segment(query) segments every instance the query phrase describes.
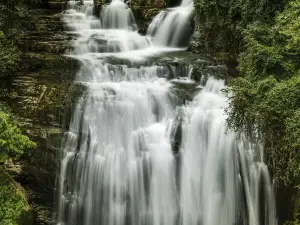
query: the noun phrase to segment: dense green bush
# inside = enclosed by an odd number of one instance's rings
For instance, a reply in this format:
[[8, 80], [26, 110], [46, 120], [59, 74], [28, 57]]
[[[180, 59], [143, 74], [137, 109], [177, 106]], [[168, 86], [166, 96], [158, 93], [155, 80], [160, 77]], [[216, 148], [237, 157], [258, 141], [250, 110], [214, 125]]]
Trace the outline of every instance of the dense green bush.
[[300, 0], [291, 0], [286, 6], [283, 12], [279, 14], [274, 18], [274, 22], [270, 21], [253, 23], [244, 30], [244, 50], [239, 57], [239, 71], [242, 76], [231, 81], [230, 86], [227, 90], [232, 93], [230, 100], [230, 106], [227, 112], [229, 116], [228, 122], [231, 127], [238, 131], [245, 131], [252, 137], [258, 137], [264, 142], [267, 160], [277, 182], [283, 181], [287, 185], [299, 186], [300, 172], [300, 72], [300, 19], [299, 15], [300, 5]]
[[283, 181], [287, 184], [297, 184], [299, 179], [300, 159], [300, 135], [300, 119], [300, 74], [290, 79], [278, 81], [272, 76], [256, 81], [250, 78], [237, 78], [232, 81], [229, 89], [232, 93], [230, 100], [230, 108], [228, 111], [229, 117], [228, 121], [230, 126], [236, 130], [247, 132], [252, 137], [258, 137], [264, 141], [267, 160], [276, 178]]

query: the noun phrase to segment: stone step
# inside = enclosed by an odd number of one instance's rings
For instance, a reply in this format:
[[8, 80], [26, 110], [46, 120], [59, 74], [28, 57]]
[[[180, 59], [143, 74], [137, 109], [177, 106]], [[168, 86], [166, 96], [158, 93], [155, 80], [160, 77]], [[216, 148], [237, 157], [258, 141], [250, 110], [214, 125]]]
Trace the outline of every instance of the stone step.
[[[21, 73], [34, 72], [39, 73], [39, 77], [49, 77], [50, 80], [52, 75], [56, 80], [58, 76], [59, 77], [64, 77], [64, 79], [69, 78], [72, 80], [74, 78], [74, 74], [79, 68], [79, 61], [73, 58], [62, 55], [59, 55], [51, 53], [36, 53], [30, 52], [32, 53], [27, 53], [22, 56], [22, 62]], [[34, 73], [29, 73], [29, 75], [34, 75]]]
[[42, 21], [40, 22], [35, 24], [35, 26], [34, 30], [37, 31], [42, 32], [51, 31], [55, 32], [59, 31], [63, 31], [64, 29], [64, 22], [62, 21]]
[[55, 14], [43, 15], [37, 15], [33, 13], [28, 15], [24, 15], [20, 17], [19, 16], [18, 22], [23, 28], [29, 31], [45, 32], [48, 31], [55, 31], [55, 32], [64, 30], [64, 23], [62, 19], [62, 14], [56, 12]]
[[20, 38], [20, 40], [25, 41], [41, 41], [45, 42], [54, 41], [61, 41], [72, 40], [72, 37], [70, 37], [63, 35], [48, 36], [44, 35], [31, 35], [24, 37]]
[[47, 20], [56, 21], [60, 21], [62, 17], [62, 14], [60, 13], [51, 15], [39, 15], [38, 18], [40, 19]]
[[65, 79], [59, 78], [54, 76], [55, 72], [51, 73], [49, 69], [46, 76], [46, 71], [44, 71], [44, 77], [41, 76], [41, 70], [37, 73], [24, 74], [13, 78], [11, 88], [13, 95], [10, 96], [11, 100], [13, 103], [13, 108], [15, 108], [20, 116], [31, 118], [40, 118], [40, 113], [44, 114], [43, 118], [51, 112], [55, 111], [57, 107], [62, 107], [67, 97], [68, 88], [71, 82], [71, 79], [63, 78]]
[[72, 47], [70, 42], [68, 41], [43, 41], [27, 40], [23, 40], [24, 44], [22, 48], [24, 51], [31, 52], [43, 52], [50, 53], [63, 54], [69, 50], [72, 50], [73, 47]]

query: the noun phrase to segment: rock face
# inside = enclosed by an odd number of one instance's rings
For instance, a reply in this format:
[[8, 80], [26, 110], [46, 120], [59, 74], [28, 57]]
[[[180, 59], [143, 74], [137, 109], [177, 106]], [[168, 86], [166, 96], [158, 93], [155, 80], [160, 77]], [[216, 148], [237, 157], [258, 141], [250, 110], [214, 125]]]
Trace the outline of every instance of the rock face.
[[60, 128], [61, 120], [68, 94], [69, 87], [73, 80], [78, 69], [78, 62], [63, 55], [70, 48], [68, 40], [72, 39], [63, 32], [64, 24], [61, 19], [61, 12], [66, 7], [67, 1], [50, 1], [47, 6], [47, 9], [35, 9], [27, 11], [17, 20], [22, 26], [21, 35], [17, 38], [17, 43], [22, 52], [20, 67], [17, 73], [13, 76], [3, 81], [6, 94], [2, 96], [0, 100], [6, 102], [19, 119], [23, 129], [32, 140], [37, 142], [38, 148], [30, 152], [26, 152], [20, 162], [9, 163], [5, 168], [13, 178], [19, 182], [26, 190], [33, 208], [37, 213], [37, 224], [53, 224], [53, 213], [54, 193], [58, 153], [62, 132]]
[[154, 17], [159, 13], [159, 11], [167, 7], [167, 0], [131, 0], [130, 3], [131, 8], [135, 16], [137, 24], [138, 25], [140, 29], [140, 33], [141, 33], [145, 34], [149, 25]]

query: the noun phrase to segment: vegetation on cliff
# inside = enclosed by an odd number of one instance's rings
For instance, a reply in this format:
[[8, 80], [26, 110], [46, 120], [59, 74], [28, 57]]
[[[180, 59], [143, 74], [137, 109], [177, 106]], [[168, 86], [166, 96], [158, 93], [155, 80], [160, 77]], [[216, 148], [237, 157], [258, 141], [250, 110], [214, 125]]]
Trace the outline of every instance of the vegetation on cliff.
[[[21, 54], [21, 52], [15, 43], [15, 37], [7, 37], [11, 32], [12, 27], [13, 29], [13, 22], [17, 15], [17, 11], [16, 6], [22, 1], [2, 0], [0, 2], [0, 68], [0, 79], [3, 79], [4, 77], [11, 76], [18, 70]], [[27, 136], [23, 135], [17, 125], [16, 120], [12, 115], [9, 109], [0, 102], [0, 162], [9, 157], [19, 157], [23, 152], [27, 148], [31, 148], [35, 147], [35, 143], [31, 141]], [[1, 89], [6, 87], [1, 85], [0, 89], [0, 94], [4, 94]]]
[[235, 58], [242, 52], [244, 47], [242, 42], [243, 38], [243, 33], [249, 24], [256, 22], [272, 22], [274, 17], [277, 12], [283, 9], [284, 5], [288, 0], [233, 0], [229, 1], [209, 0], [194, 0], [195, 12], [195, 27], [198, 38], [197, 40], [199, 49], [198, 50], [203, 52], [212, 56], [223, 57], [226, 61], [230, 58]]
[[36, 147], [36, 144], [30, 140], [27, 136], [23, 135], [17, 125], [17, 120], [13, 117], [11, 113], [7, 107], [0, 103], [0, 225], [18, 225], [20, 224], [29, 225], [33, 224], [35, 219], [35, 215], [32, 209], [28, 203], [25, 190], [18, 184], [2, 169], [1, 164], [10, 158], [18, 158], [25, 152], [23, 151], [27, 149]]
[[18, 225], [20, 224], [25, 225], [29, 225], [33, 224], [35, 219], [35, 215], [32, 209], [28, 203], [27, 197], [25, 191], [0, 167], [0, 225]]
[[33, 148], [36, 147], [36, 144], [30, 140], [27, 136], [23, 135], [20, 130], [17, 126], [15, 121], [8, 111], [3, 108], [6, 108], [1, 105], [0, 106], [0, 162], [3, 161], [8, 158], [11, 157], [15, 158], [21, 156], [24, 152], [25, 149]]
[[300, 20], [299, 14], [300, 6], [300, 1], [294, 0], [286, 4], [285, 9], [279, 14], [275, 18], [273, 23], [253, 23], [244, 30], [244, 50], [239, 56], [239, 64], [238, 69], [242, 76], [231, 81], [231, 86], [229, 89], [233, 94], [230, 98], [229, 125], [235, 129], [247, 131], [251, 133], [256, 132], [263, 141], [265, 145], [266, 157], [277, 181], [283, 181], [288, 185], [298, 185], [300, 177], [300, 88], [300, 64], [299, 60], [300, 54], [300, 30], [299, 32]]
[[[17, 119], [12, 114], [7, 106], [0, 102], [0, 225], [16, 225], [20, 224], [29, 225], [34, 224], [35, 216], [31, 207], [28, 202], [25, 190], [5, 172], [1, 165], [5, 161], [10, 158], [16, 159], [22, 155], [26, 149], [35, 148], [36, 144], [23, 134], [18, 126]], [[17, 5], [25, 1], [4, 0], [0, 0], [0, 80], [1, 84], [0, 89], [0, 97], [6, 96], [7, 87], [5, 85], [4, 79], [14, 76], [15, 72], [20, 68], [21, 52], [17, 46], [16, 41], [18, 35], [14, 22], [18, 17], [18, 13]]]
[[[195, 32], [191, 47], [193, 51], [201, 51], [231, 65], [237, 65], [237, 78], [229, 78], [229, 87], [225, 91], [229, 93], [228, 123], [231, 128], [239, 132], [246, 132], [253, 140], [258, 138], [263, 142], [265, 149], [265, 156], [277, 185], [299, 188], [300, 182], [300, 35], [300, 0], [233, 0], [229, 1], [207, 0], [194, 0], [195, 10]], [[299, 224], [298, 215], [295, 208], [295, 221], [287, 224]]]

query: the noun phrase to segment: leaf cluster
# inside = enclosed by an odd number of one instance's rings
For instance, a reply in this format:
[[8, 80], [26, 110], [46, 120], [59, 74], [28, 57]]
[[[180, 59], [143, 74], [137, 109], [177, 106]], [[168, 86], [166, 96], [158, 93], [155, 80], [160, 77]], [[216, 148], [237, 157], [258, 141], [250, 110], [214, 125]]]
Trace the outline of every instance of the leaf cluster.
[[18, 157], [22, 155], [25, 149], [34, 148], [36, 147], [36, 143], [32, 142], [27, 136], [23, 135], [19, 127], [17, 126], [16, 119], [12, 117], [10, 112], [4, 107], [0, 105], [0, 155], [2, 156], [2, 160], [6, 158], [7, 157]]

